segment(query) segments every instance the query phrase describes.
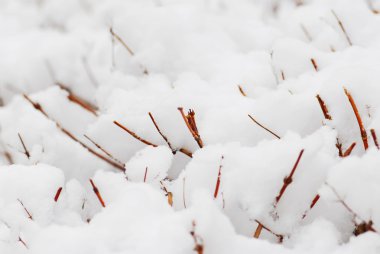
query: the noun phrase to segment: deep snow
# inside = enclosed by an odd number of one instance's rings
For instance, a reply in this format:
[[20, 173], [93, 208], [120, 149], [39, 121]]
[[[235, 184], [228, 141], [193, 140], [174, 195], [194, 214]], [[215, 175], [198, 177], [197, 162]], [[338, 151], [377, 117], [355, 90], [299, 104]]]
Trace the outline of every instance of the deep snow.
[[[380, 1], [373, 0], [114, 0], [0, 0], [0, 253], [77, 253], [86, 254], [157, 253], [283, 253], [380, 253], [380, 154], [370, 130], [380, 133]], [[180, 106], [187, 115], [189, 108], [195, 111], [196, 127], [204, 146], [200, 148], [181, 115]], [[367, 151], [354, 112], [344, 88], [352, 95], [368, 137]], [[276, 203], [285, 179], [294, 167], [298, 157], [299, 161], [290, 183]], [[338, 156], [337, 138], [342, 145], [343, 153], [355, 142], [352, 152], [348, 157]], [[332, 119], [325, 119], [316, 95], [321, 97]], [[125, 172], [97, 157], [94, 152], [125, 168]], [[265, 226], [258, 239], [253, 237], [259, 222]], [[137, 139], [116, 125], [114, 121], [124, 126], [144, 141]], [[249, 118], [248, 114], [275, 134], [270, 133]], [[160, 134], [149, 116], [150, 112], [167, 143]], [[89, 103], [95, 105], [95, 110], [86, 108]], [[79, 106], [77, 98], [87, 102]]]

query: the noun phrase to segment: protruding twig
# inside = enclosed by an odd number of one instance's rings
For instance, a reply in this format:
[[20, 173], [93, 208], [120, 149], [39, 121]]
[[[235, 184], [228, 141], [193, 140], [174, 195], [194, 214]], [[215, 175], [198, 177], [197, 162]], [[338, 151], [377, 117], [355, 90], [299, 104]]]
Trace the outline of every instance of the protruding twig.
[[336, 19], [341, 29], [344, 34], [347, 41], [350, 46], [352, 46], [353, 45], [351, 40], [347, 33], [345, 28], [342, 22], [337, 15], [334, 10], [331, 10], [331, 11], [333, 15]]
[[106, 207], [105, 203], [100, 193], [98, 188], [97, 187], [94, 183], [92, 179], [89, 179], [90, 182], [93, 188], [93, 190], [102, 206], [102, 207]]
[[184, 121], [190, 132], [200, 148], [204, 147], [203, 146], [203, 142], [199, 134], [196, 123], [195, 118], [195, 112], [191, 109], [189, 110], [187, 115], [185, 115], [185, 114], [182, 107], [178, 107], [178, 111], [179, 110]]
[[60, 196], [62, 190], [62, 186], [61, 188], [60, 186], [56, 193], [54, 199], [55, 202], [57, 202]]
[[97, 107], [95, 106], [91, 103], [77, 95], [73, 93], [71, 89], [59, 82], [56, 82], [56, 83], [60, 88], [68, 93], [67, 97], [69, 101], [78, 105], [87, 111], [91, 113], [96, 116], [97, 116]]
[[196, 253], [199, 254], [203, 254], [204, 247], [203, 244], [203, 240], [200, 236], [195, 233], [196, 225], [195, 221], [193, 221], [192, 224], [192, 231], [191, 229], [190, 234], [193, 238], [195, 246], [194, 247], [194, 251], [198, 252]]
[[92, 139], [85, 134], [84, 133], [84, 137], [87, 139], [99, 149], [105, 154], [112, 160], [121, 165], [122, 165], [126, 164], [117, 159], [109, 152], [105, 149]]
[[113, 123], [128, 133], [133, 137], [143, 143], [150, 146], [157, 147], [157, 145], [150, 142], [142, 138], [132, 131], [128, 129], [128, 128], [116, 121], [113, 121]]
[[284, 82], [286, 78], [285, 79], [285, 74], [283, 70], [281, 70], [281, 77]]
[[312, 37], [306, 27], [301, 23], [300, 26], [306, 37], [309, 41], [310, 42], [313, 40]]
[[27, 148], [26, 147], [26, 146], [19, 132], [18, 135], [18, 136], [21, 143], [23, 147], [24, 151], [24, 153], [29, 160], [30, 158], [30, 154]]
[[160, 181], [161, 187], [161, 189], [165, 192], [165, 196], [167, 196], [169, 205], [172, 206], [173, 206], [173, 195], [171, 191], [170, 193], [164, 185], [162, 181]]
[[222, 162], [224, 158], [224, 156], [221, 156], [221, 161], [219, 167], [217, 179], [214, 193], [214, 199], [216, 199], [218, 195], [220, 184], [221, 178], [221, 174], [222, 166], [223, 168]]
[[18, 201], [21, 205], [27, 214], [29, 219], [32, 220], [33, 220], [33, 217], [26, 207], [24, 206], [23, 202], [19, 199], [17, 199]]
[[343, 153], [342, 144], [339, 140], [339, 138], [336, 138], [336, 143], [335, 147], [336, 146], [338, 150], [339, 157], [343, 157]]
[[[314, 207], [320, 198], [320, 196], [321, 195], [317, 194], [312, 201], [309, 208], [309, 211]], [[302, 218], [303, 219], [305, 218], [308, 212], [307, 210], [303, 215]]]
[[315, 70], [316, 71], [320, 70], [319, 69], [315, 59], [313, 58], [310, 59], [313, 66]]
[[258, 224], [258, 225], [254, 233], [254, 236], [253, 237], [257, 239], [259, 238], [263, 228], [263, 225], [261, 223], [257, 222]]
[[147, 178], [148, 167], [146, 167], [145, 170], [143, 182], [145, 183]]
[[345, 151], [342, 157], [348, 157], [349, 156], [356, 145], [355, 141], [354, 143], [351, 144], [349, 148]]
[[74, 136], [74, 135], [64, 128], [57, 122], [50, 117], [44, 110], [40, 104], [35, 102], [25, 94], [23, 94], [23, 96], [35, 109], [41, 113], [49, 120], [55, 123], [56, 127], [67, 136], [75, 142], [79, 144], [89, 152], [100, 159], [118, 169], [124, 172], [125, 170], [124, 165], [121, 165], [109, 159], [98, 153], [89, 147]]
[[153, 116], [151, 112], [148, 113], [148, 114], [156, 129], [167, 144], [170, 149], [171, 149], [173, 154], [176, 154], [177, 151], [179, 151], [184, 154], [191, 158], [192, 158], [192, 153], [188, 150], [184, 148], [176, 149], [173, 148], [167, 137], [163, 134]]
[[258, 229], [260, 226], [260, 232], [255, 231], [254, 238], [259, 238], [262, 228], [263, 229], [267, 230], [269, 232], [278, 238], [279, 242], [282, 243], [284, 236], [280, 234], [278, 234], [274, 232], [269, 228], [264, 225], [259, 221], [256, 218], [255, 221], [256, 222], [258, 223]]
[[238, 85], [239, 92], [245, 97], [247, 96], [241, 85]]
[[29, 249], [25, 241], [19, 236], [18, 239], [18, 241], [22, 243], [25, 247], [27, 249]]
[[264, 126], [256, 120], [250, 115], [248, 113], [249, 118], [255, 123], [268, 132], [274, 136], [278, 139], [281, 139], [281, 137], [266, 127]]
[[378, 150], [379, 148], [380, 150], [379, 142], [378, 144], [377, 136], [375, 130], [376, 129], [371, 129], [370, 131], [374, 142]]
[[[110, 32], [112, 36], [112, 38], [115, 38], [118, 42], [122, 44], [124, 48], [128, 51], [131, 56], [134, 56], [135, 54], [132, 50], [119, 35], [115, 33], [112, 27], [110, 28]], [[150, 74], [149, 73], [146, 67], [140, 64], [140, 66], [143, 70], [143, 73], [146, 75]]]
[[274, 207], [276, 208], [276, 207], [278, 203], [281, 199], [288, 186], [292, 183], [293, 179], [293, 176], [296, 170], [304, 152], [304, 150], [303, 148], [300, 152], [298, 157], [293, 167], [289, 176], [288, 176], [284, 178], [284, 182], [282, 187], [278, 195], [275, 199]]
[[325, 103], [322, 98], [321, 98], [319, 94], [318, 93], [316, 97], [318, 101], [322, 111], [325, 118], [325, 119], [330, 120], [332, 120], [332, 118]]
[[365, 129], [360, 115], [356, 105], [352, 96], [349, 91], [345, 88], [344, 87], [344, 91], [350, 103], [353, 110], [359, 126], [360, 130], [361, 136], [365, 150], [369, 149], [368, 148], [368, 141], [367, 134]]

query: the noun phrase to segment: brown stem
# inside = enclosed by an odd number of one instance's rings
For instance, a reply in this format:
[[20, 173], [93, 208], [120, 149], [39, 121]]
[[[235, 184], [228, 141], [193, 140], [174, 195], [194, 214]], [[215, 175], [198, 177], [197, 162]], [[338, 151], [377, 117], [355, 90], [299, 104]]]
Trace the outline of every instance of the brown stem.
[[18, 239], [18, 241], [22, 243], [25, 247], [25, 248], [29, 249], [25, 241], [19, 236]]
[[124, 163], [117, 159], [110, 153], [97, 143], [85, 134], [84, 133], [84, 137], [87, 139], [99, 149], [104, 153], [112, 160], [121, 165], [124, 165]]
[[59, 123], [54, 120], [47, 114], [39, 103], [36, 103], [30, 98], [25, 94], [23, 94], [24, 98], [38, 111], [44, 115], [47, 119], [55, 123], [56, 127], [67, 136], [75, 142], [79, 144], [89, 152], [95, 156], [109, 164], [114, 167], [124, 172], [125, 170], [124, 166], [111, 160], [96, 152], [85, 144], [79, 140], [72, 134], [67, 130], [60, 125]]
[[[309, 206], [309, 211], [314, 207], [320, 198], [320, 196], [321, 195], [317, 194], [312, 201], [310, 207]], [[303, 219], [305, 218], [308, 212], [307, 210], [303, 215], [302, 218]]]
[[[255, 219], [255, 222], [259, 223], [258, 224], [258, 229], [260, 226], [260, 232], [257, 232], [257, 229], [254, 235], [254, 238], [259, 238], [259, 236], [263, 228], [264, 229], [266, 230], [275, 236], [278, 237], [280, 244], [283, 240], [284, 236], [280, 234], [275, 233], [269, 228], [264, 225], [259, 221]], [[257, 235], [255, 234], [258, 233]]]
[[33, 218], [31, 214], [28, 210], [24, 205], [22, 201], [19, 199], [17, 199], [18, 201], [21, 205], [27, 214], [29, 219], [32, 220], [33, 220]]
[[161, 187], [161, 189], [165, 192], [165, 196], [169, 197], [168, 198], [168, 202], [170, 206], [173, 206], [173, 195], [171, 191], [170, 193], [164, 185], [162, 181], [160, 181]]
[[24, 142], [19, 132], [18, 135], [18, 136], [21, 143], [23, 147], [24, 151], [24, 153], [29, 160], [30, 158], [30, 154], [27, 148], [26, 147]]
[[347, 41], [350, 46], [352, 46], [353, 45], [350, 38], [347, 33], [345, 28], [342, 22], [337, 15], [334, 10], [331, 10], [331, 11], [333, 15], [336, 19], [341, 29], [344, 34]]
[[200, 148], [204, 147], [203, 146], [203, 142], [199, 134], [196, 123], [195, 118], [195, 113], [191, 108], [186, 116], [185, 114], [182, 107], [179, 107], [178, 110], [179, 110], [184, 121], [190, 132]]
[[92, 179], [89, 179], [90, 182], [93, 188], [93, 190], [102, 206], [102, 207], [106, 207], [105, 203], [97, 187], [94, 183]]
[[57, 191], [55, 197], [54, 196], [54, 201], [57, 202], [60, 196], [62, 189], [62, 187], [60, 187]]
[[322, 98], [321, 98], [319, 94], [318, 93], [316, 97], [322, 110], [323, 114], [325, 118], [325, 119], [329, 120], [332, 120], [332, 118], [325, 103]]
[[143, 182], [145, 183], [147, 178], [148, 167], [147, 166], [145, 170]]
[[300, 26], [306, 37], [309, 41], [310, 42], [313, 40], [312, 37], [306, 27], [302, 24], [300, 24]]
[[248, 113], [249, 118], [255, 123], [262, 128], [274, 136], [278, 139], [281, 139], [281, 137], [266, 127], [264, 126], [256, 120], [250, 115]]
[[356, 145], [355, 141], [354, 144], [353, 142], [350, 146], [345, 152], [342, 157], [348, 157], [349, 156]]
[[192, 236], [194, 241], [194, 245], [195, 245], [193, 250], [197, 252], [197, 254], [203, 254], [204, 248], [203, 243], [203, 239], [195, 233], [196, 225], [195, 221], [193, 221], [192, 224], [192, 230], [190, 231], [190, 235]]
[[150, 146], [157, 147], [157, 145], [150, 142], [142, 138], [132, 131], [128, 129], [128, 128], [116, 121], [113, 121], [113, 123], [128, 133], [133, 137], [143, 143]]
[[311, 62], [316, 72], [317, 71], [319, 70], [319, 69], [317, 64], [314, 58], [311, 58]]
[[350, 103], [353, 110], [359, 126], [360, 130], [361, 136], [365, 150], [369, 149], [368, 148], [368, 141], [367, 134], [365, 129], [360, 115], [356, 105], [352, 96], [349, 91], [345, 88], [344, 87], [344, 91]]
[[175, 149], [172, 146], [167, 137], [163, 134], [154, 118], [151, 112], [147, 113], [149, 114], [150, 118], [154, 125], [156, 129], [167, 144], [170, 149], [171, 149], [173, 154], [176, 154], [177, 151], [179, 151], [184, 154], [192, 158], [192, 153], [186, 149], [185, 148]]
[[238, 85], [239, 92], [245, 97], [247, 96], [241, 85]]
[[371, 129], [370, 131], [374, 142], [378, 150], [379, 148], [380, 150], [379, 142], [378, 144], [377, 136], [375, 130], [376, 129]]
[[221, 172], [223, 165], [222, 167], [222, 162], [224, 158], [224, 156], [222, 156], [221, 159], [221, 161], [218, 172], [217, 180], [214, 193], [214, 199], [216, 199], [218, 195], [220, 184], [221, 176]]

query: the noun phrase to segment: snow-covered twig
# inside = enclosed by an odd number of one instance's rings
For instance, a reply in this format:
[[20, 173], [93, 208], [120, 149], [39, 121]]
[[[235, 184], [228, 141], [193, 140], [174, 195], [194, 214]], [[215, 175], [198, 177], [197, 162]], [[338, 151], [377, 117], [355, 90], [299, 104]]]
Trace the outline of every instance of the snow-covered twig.
[[179, 110], [184, 121], [190, 132], [200, 148], [204, 147], [203, 146], [203, 142], [199, 134], [196, 123], [195, 118], [195, 113], [191, 108], [186, 116], [184, 112], [182, 107], [178, 107], [178, 111]]
[[344, 34], [347, 41], [350, 46], [352, 46], [353, 45], [351, 40], [347, 33], [345, 28], [342, 22], [337, 15], [334, 10], [331, 10], [331, 11], [333, 15], [336, 19], [339, 25], [339, 26]]
[[73, 103], [77, 104], [78, 105], [87, 111], [97, 116], [97, 107], [95, 106], [91, 103], [86, 100], [75, 94], [66, 86], [59, 82], [56, 82], [56, 83], [60, 88], [68, 93], [68, 94], [67, 98]]

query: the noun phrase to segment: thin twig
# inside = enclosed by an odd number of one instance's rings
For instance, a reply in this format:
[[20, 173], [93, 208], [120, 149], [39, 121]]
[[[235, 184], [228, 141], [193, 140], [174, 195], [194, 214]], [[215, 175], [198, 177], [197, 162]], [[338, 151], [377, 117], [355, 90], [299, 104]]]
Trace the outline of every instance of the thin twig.
[[145, 170], [143, 182], [145, 183], [147, 178], [148, 168], [147, 166], [145, 169]]
[[[283, 240], [284, 236], [280, 234], [275, 233], [269, 228], [264, 225], [259, 221], [256, 219], [255, 218], [255, 222], [259, 224], [258, 225], [262, 228], [260, 229], [264, 229], [266, 230], [275, 236], [278, 237], [280, 244]], [[259, 235], [256, 237], [256, 231], [254, 237], [255, 238], [258, 238], [259, 236]]]
[[114, 167], [124, 172], [125, 170], [124, 165], [121, 165], [109, 159], [98, 153], [79, 140], [72, 134], [67, 130], [64, 128], [57, 122], [50, 117], [44, 110], [40, 104], [35, 102], [25, 94], [23, 94], [24, 98], [38, 111], [44, 115], [47, 119], [55, 123], [56, 127], [67, 136], [75, 142], [79, 144], [89, 152], [100, 159]]
[[331, 11], [333, 15], [336, 19], [341, 29], [344, 34], [347, 41], [350, 46], [352, 46], [353, 45], [351, 40], [347, 33], [345, 28], [342, 22], [337, 15], [334, 10], [331, 10]]
[[116, 121], [113, 121], [114, 124], [128, 133], [133, 137], [143, 143], [150, 146], [157, 147], [157, 145], [150, 142], [142, 138], [132, 131], [128, 129], [128, 128]]
[[250, 115], [248, 113], [249, 118], [255, 123], [268, 132], [274, 136], [278, 139], [281, 139], [281, 137], [266, 127], [264, 126], [256, 120]]
[[306, 37], [309, 41], [310, 42], [312, 42], [313, 38], [312, 40], [312, 37], [306, 27], [301, 23], [300, 26]]
[[345, 151], [342, 157], [348, 157], [349, 156], [356, 145], [355, 141], [354, 143], [351, 144], [349, 148]]
[[353, 110], [359, 126], [360, 130], [361, 136], [365, 150], [369, 149], [368, 148], [368, 141], [367, 134], [365, 129], [360, 115], [356, 105], [352, 96], [349, 91], [345, 88], [344, 87], [344, 91], [350, 103]]
[[187, 208], [186, 203], [186, 201], [185, 196], [186, 198], [185, 191], [185, 187], [186, 179], [184, 176], [183, 181], [183, 188], [182, 192], [183, 196], [182, 194], [183, 198], [183, 205], [185, 209]]
[[172, 192], [169, 192], [165, 186], [162, 181], [160, 181], [161, 187], [161, 189], [165, 192], [165, 196], [167, 196], [169, 205], [172, 206], [173, 206], [173, 196]]
[[160, 135], [164, 140], [168, 146], [172, 151], [173, 154], [176, 154], [177, 151], [179, 151], [184, 154], [191, 158], [192, 158], [192, 153], [186, 149], [185, 148], [175, 149], [172, 146], [167, 137], [163, 134], [153, 116], [151, 112], [148, 113], [148, 114], [156, 129], [159, 133]]
[[304, 213], [302, 217], [303, 220], [307, 215], [308, 211], [310, 211], [316, 204], [320, 198], [320, 196], [321, 195], [317, 194], [312, 201], [310, 205], [309, 210]]
[[23, 147], [24, 151], [24, 153], [29, 160], [30, 158], [30, 154], [27, 148], [26, 147], [26, 146], [19, 132], [18, 135], [18, 136], [21, 143]]
[[241, 85], [238, 85], [239, 92], [245, 97], [247, 96]]
[[57, 202], [60, 196], [62, 189], [62, 187], [58, 187], [60, 188], [58, 189], [54, 198], [54, 201]]
[[97, 187], [94, 183], [92, 179], [89, 179], [90, 182], [93, 188], [93, 190], [102, 206], [102, 207], [106, 207], [105, 203], [100, 193], [98, 188]]
[[321, 98], [319, 94], [318, 93], [316, 97], [318, 101], [322, 111], [325, 118], [325, 119], [330, 120], [332, 120], [332, 118], [325, 103], [322, 98]]
[[27, 214], [29, 219], [32, 220], [33, 220], [33, 217], [26, 207], [24, 206], [23, 202], [19, 199], [17, 199], [18, 201], [21, 205]]
[[315, 59], [313, 58], [310, 59], [313, 66], [315, 70], [316, 71], [320, 70], [319, 69]]
[[29, 249], [27, 245], [23, 239], [19, 236], [18, 239], [18, 241], [22, 243], [25, 247], [27, 249]]
[[378, 148], [376, 149], [380, 149], [380, 148], [377, 137], [375, 130], [376, 129], [371, 129], [370, 131], [374, 142], [376, 147]]
[[186, 116], [185, 114], [182, 107], [178, 107], [178, 111], [179, 110], [184, 121], [190, 132], [200, 148], [204, 147], [203, 146], [203, 142], [199, 134], [196, 123], [195, 118], [195, 113], [194, 111], [190, 109], [188, 112], [188, 114]]
[[85, 134], [84, 133], [84, 137], [87, 139], [99, 149], [104, 153], [111, 159], [117, 163], [121, 165], [122, 165], [126, 164], [122, 162], [114, 157], [111, 153], [106, 150], [101, 146]]
[[221, 156], [221, 161], [219, 167], [217, 179], [214, 193], [214, 199], [216, 199], [218, 195], [220, 184], [221, 178], [221, 174], [222, 166], [223, 168], [222, 162], [224, 158], [224, 156]]
[[196, 228], [196, 224], [194, 220], [192, 223], [192, 227], [193, 227], [191, 231], [190, 230], [190, 234], [193, 238], [194, 242], [195, 245], [193, 250], [197, 252], [197, 254], [203, 254], [204, 247], [203, 244], [203, 239], [195, 233]]

